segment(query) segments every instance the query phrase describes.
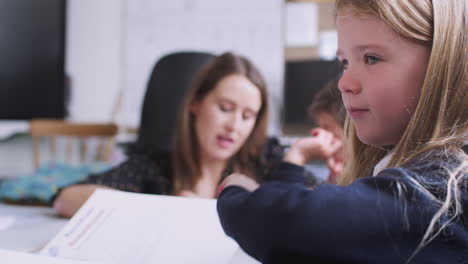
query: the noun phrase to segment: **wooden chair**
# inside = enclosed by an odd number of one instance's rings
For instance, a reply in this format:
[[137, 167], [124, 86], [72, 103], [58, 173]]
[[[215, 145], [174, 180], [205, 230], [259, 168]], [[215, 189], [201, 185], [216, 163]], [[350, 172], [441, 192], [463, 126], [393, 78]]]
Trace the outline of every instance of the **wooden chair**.
[[95, 160], [100, 161], [109, 161], [113, 146], [115, 137], [118, 131], [118, 127], [114, 124], [95, 124], [73, 123], [62, 120], [56, 120], [39, 119], [30, 121], [30, 127], [29, 131], [32, 138], [32, 143], [34, 166], [37, 169], [40, 165], [40, 142], [41, 138], [48, 138], [50, 158], [52, 162], [56, 161], [57, 155], [57, 142], [58, 138], [62, 137], [66, 138], [66, 149], [65, 153], [67, 162], [71, 164], [74, 150], [74, 144], [78, 140], [79, 148], [79, 157], [81, 163], [85, 163], [85, 159], [87, 155], [87, 143], [90, 138], [101, 138], [103, 141], [98, 146], [96, 153]]

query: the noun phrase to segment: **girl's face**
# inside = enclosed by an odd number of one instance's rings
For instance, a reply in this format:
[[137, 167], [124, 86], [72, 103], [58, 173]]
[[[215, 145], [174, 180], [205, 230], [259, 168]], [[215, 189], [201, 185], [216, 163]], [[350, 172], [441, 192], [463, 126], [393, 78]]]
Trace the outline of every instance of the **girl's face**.
[[261, 107], [261, 95], [258, 88], [244, 76], [237, 74], [227, 76], [220, 80], [214, 89], [210, 92], [200, 101], [194, 103], [191, 107], [191, 111], [195, 118], [195, 131], [200, 148], [200, 153], [202, 160], [226, 161], [234, 155], [243, 145], [251, 133], [255, 125], [258, 113]]
[[389, 145], [396, 144], [402, 135], [416, 107], [425, 76], [430, 54], [430, 49], [411, 41], [402, 38], [380, 20], [369, 16], [342, 15], [337, 17], [338, 45], [338, 57], [343, 65], [344, 71], [339, 83], [339, 88], [342, 94], [343, 101], [349, 115], [355, 125], [357, 135], [363, 143], [376, 145]]

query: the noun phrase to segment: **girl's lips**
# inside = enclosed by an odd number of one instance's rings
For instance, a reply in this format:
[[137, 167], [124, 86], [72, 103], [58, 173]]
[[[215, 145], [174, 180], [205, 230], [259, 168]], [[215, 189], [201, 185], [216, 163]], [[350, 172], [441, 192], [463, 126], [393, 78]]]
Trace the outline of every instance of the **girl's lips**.
[[370, 110], [365, 108], [348, 108], [348, 112], [349, 116], [353, 119], [360, 119], [362, 118], [370, 112]]

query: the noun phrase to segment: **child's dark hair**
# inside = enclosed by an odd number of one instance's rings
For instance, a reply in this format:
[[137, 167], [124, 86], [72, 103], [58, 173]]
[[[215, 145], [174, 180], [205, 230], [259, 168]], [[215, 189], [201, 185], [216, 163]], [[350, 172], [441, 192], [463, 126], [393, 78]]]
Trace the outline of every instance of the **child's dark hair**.
[[329, 113], [343, 128], [346, 115], [344, 107], [342, 102], [341, 93], [338, 88], [338, 79], [333, 79], [325, 84], [325, 85], [315, 96], [311, 105], [309, 106], [308, 111], [309, 118], [315, 120], [317, 115], [321, 113]]

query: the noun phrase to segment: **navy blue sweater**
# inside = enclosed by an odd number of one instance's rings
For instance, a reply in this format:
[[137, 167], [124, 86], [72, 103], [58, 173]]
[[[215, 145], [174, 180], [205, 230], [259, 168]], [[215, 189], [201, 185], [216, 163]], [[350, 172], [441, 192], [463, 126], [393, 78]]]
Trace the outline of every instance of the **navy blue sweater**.
[[[356, 181], [348, 186], [339, 186], [327, 184], [320, 185], [315, 190], [307, 189], [303, 184], [304, 168], [288, 163], [283, 163], [278, 172], [278, 178], [282, 179], [263, 184], [255, 192], [249, 192], [238, 186], [231, 186], [224, 189], [218, 199], [217, 208], [221, 223], [227, 235], [236, 240], [244, 251], [264, 263], [405, 263], [417, 248], [430, 222], [438, 208], [428, 196], [415, 187], [413, 179], [424, 177], [428, 188], [435, 196], [442, 195], [445, 189], [445, 180], [441, 177], [443, 164], [424, 166], [416, 166], [412, 169], [397, 168], [385, 169], [375, 177], [367, 177]], [[461, 198], [464, 211], [463, 216], [454, 220], [433, 240], [415, 255], [410, 263], [468, 263], [468, 200], [466, 188], [461, 187]]]

